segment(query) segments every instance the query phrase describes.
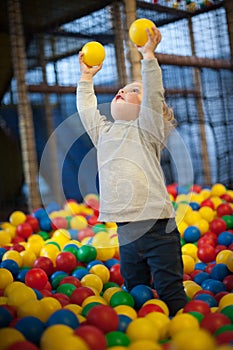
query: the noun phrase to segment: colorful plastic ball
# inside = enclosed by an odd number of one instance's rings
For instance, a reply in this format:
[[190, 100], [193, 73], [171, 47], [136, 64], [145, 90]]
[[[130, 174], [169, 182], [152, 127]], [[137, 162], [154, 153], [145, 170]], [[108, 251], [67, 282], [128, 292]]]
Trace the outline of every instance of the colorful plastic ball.
[[48, 327], [57, 324], [63, 324], [75, 329], [79, 326], [79, 322], [77, 317], [71, 310], [65, 309], [55, 311], [48, 319], [46, 324], [47, 326]]
[[227, 229], [232, 229], [233, 227], [233, 215], [225, 215], [223, 216], [222, 217], [222, 221], [223, 219], [226, 224]]
[[113, 282], [117, 283], [119, 286], [123, 285], [124, 281], [124, 280], [121, 274], [120, 269], [120, 265], [118, 261], [118, 264], [114, 264], [110, 269], [109, 272], [110, 270], [110, 281]]
[[39, 345], [41, 336], [45, 329], [45, 324], [39, 319], [35, 317], [31, 316], [27, 316], [18, 320], [14, 326], [14, 328], [21, 332], [25, 337], [27, 340], [37, 345]]
[[0, 273], [0, 291], [1, 289], [3, 290], [10, 284], [14, 281], [14, 279], [11, 271], [7, 268], [4, 268], [1, 264]]
[[12, 238], [10, 233], [6, 231], [2, 230], [0, 230], [0, 246], [3, 246], [1, 247], [8, 245], [10, 243], [11, 243]]
[[135, 20], [131, 25], [129, 29], [129, 36], [133, 43], [138, 46], [144, 46], [145, 44], [148, 40], [148, 35], [146, 29], [150, 30], [151, 33], [153, 33], [151, 28], [155, 26], [155, 24], [150, 20], [145, 18], [142, 18]]
[[187, 313], [195, 311], [199, 312], [204, 315], [209, 314], [211, 310], [209, 305], [203, 301], [199, 300], [191, 300], [184, 306], [183, 311], [185, 313]]
[[153, 322], [148, 319], [144, 318], [139, 318], [132, 320], [132, 321], [129, 325], [126, 331], [126, 335], [128, 336], [131, 341], [144, 340], [150, 340], [156, 342], [159, 338], [159, 334], [153, 323]]
[[230, 272], [225, 264], [221, 263], [220, 263], [216, 265], [215, 265], [212, 270], [210, 274], [210, 278], [222, 281]]
[[230, 204], [228, 203], [224, 203], [220, 204], [217, 208], [217, 214], [220, 218], [221, 217], [225, 215], [231, 215], [233, 214], [233, 210]]
[[205, 263], [208, 263], [214, 261], [216, 257], [216, 253], [215, 249], [212, 245], [208, 244], [204, 244], [198, 247], [197, 255], [200, 260]]
[[202, 289], [197, 283], [191, 280], [188, 280], [183, 282], [185, 292], [187, 296], [188, 297], [192, 299], [195, 294]]
[[113, 307], [115, 307], [119, 305], [127, 305], [133, 307], [134, 307], [135, 303], [133, 296], [129, 293], [124, 291], [116, 291], [118, 292], [114, 293], [110, 299], [110, 305]]
[[185, 274], [189, 274], [193, 271], [194, 271], [195, 266], [195, 262], [193, 258], [192, 257], [188, 255], [182, 254], [183, 266], [184, 275]]
[[233, 242], [233, 234], [230, 232], [228, 231], [224, 231], [220, 233], [218, 237], [218, 244], [228, 246]]
[[54, 271], [54, 267], [52, 261], [47, 257], [41, 257], [43, 256], [39, 257], [34, 261], [33, 267], [35, 268], [39, 268], [45, 271], [47, 275], [47, 276], [51, 276]]
[[25, 339], [24, 335], [16, 329], [8, 327], [3, 327], [5, 328], [0, 329], [0, 350], [7, 350], [8, 347], [15, 343], [19, 341], [24, 341]]
[[215, 294], [219, 293], [219, 292], [227, 290], [226, 289], [226, 288], [222, 282], [217, 280], [210, 279], [206, 279], [208, 280], [203, 281], [201, 285], [202, 288], [209, 291], [213, 292]]
[[52, 286], [53, 289], [56, 289], [60, 283], [63, 278], [69, 275], [66, 272], [62, 271], [57, 271], [53, 273], [50, 277], [50, 282]]
[[9, 221], [12, 225], [17, 226], [20, 224], [24, 223], [25, 222], [27, 217], [26, 216], [22, 211], [16, 211], [12, 213], [9, 218]]
[[228, 257], [232, 255], [232, 251], [231, 251], [227, 249], [225, 250], [223, 250], [218, 253], [216, 257], [216, 263], [218, 264], [220, 263], [227, 264]]
[[135, 303], [135, 305], [134, 305], [136, 309], [140, 309], [145, 302], [153, 298], [154, 294], [153, 295], [153, 291], [149, 286], [141, 284], [136, 286], [131, 289], [130, 294], [133, 298]]
[[165, 315], [169, 316], [169, 309], [166, 303], [163, 301], [159, 299], [153, 299], [149, 300], [142, 305], [144, 306], [148, 304], [154, 304], [160, 306], [162, 308]]
[[8, 250], [3, 256], [2, 258], [2, 262], [4, 262], [6, 260], [12, 260], [16, 262], [18, 266], [19, 267], [23, 266], [22, 265], [23, 260], [19, 252], [17, 251], [12, 250]]
[[227, 306], [223, 308], [222, 308], [220, 312], [226, 316], [231, 320], [231, 323], [233, 323], [233, 305], [229, 305]]
[[32, 269], [28, 271], [25, 277], [25, 282], [28, 287], [35, 288], [39, 290], [44, 289], [48, 281], [48, 277], [45, 271], [39, 268], [32, 268]]
[[78, 260], [84, 263], [88, 263], [93, 260], [95, 260], [97, 255], [97, 251], [96, 248], [90, 245], [84, 245], [80, 247], [77, 253], [77, 256]]
[[233, 276], [232, 274], [227, 276], [223, 279], [223, 281], [222, 282], [226, 288], [227, 291], [232, 292], [233, 290]]
[[188, 313], [182, 313], [174, 316], [169, 325], [169, 333], [172, 337], [176, 334], [182, 330], [195, 329], [199, 329], [199, 323], [197, 319], [190, 314]]
[[7, 327], [13, 319], [12, 313], [6, 308], [0, 306], [0, 328]]
[[214, 334], [217, 330], [223, 326], [231, 323], [230, 319], [225, 315], [219, 312], [214, 312], [216, 313], [210, 313], [206, 315], [205, 316], [201, 322], [201, 327], [205, 329], [211, 333]]
[[73, 270], [71, 274], [73, 276], [80, 280], [85, 276], [88, 274], [89, 274], [89, 270], [87, 268], [80, 266], [79, 266]]
[[216, 348], [215, 340], [214, 339], [206, 330], [202, 329], [187, 329], [185, 330], [181, 330], [179, 333], [175, 334], [173, 338], [171, 343], [174, 348], [181, 350], [188, 350], [186, 349], [193, 350], [215, 350]]
[[223, 332], [216, 336], [216, 341], [220, 348], [221, 344], [223, 347], [224, 345], [227, 346], [229, 344], [233, 344], [233, 330], [230, 330]]
[[105, 333], [106, 333], [117, 330], [119, 321], [118, 319], [118, 315], [117, 314], [113, 308], [107, 305], [95, 305], [89, 312], [87, 316], [87, 320], [88, 324], [92, 325], [98, 328], [104, 332]]
[[[146, 340], [142, 339], [144, 340], [138, 340], [133, 342], [129, 345], [127, 349], [130, 350], [140, 350], [144, 349], [151, 350], [161, 350], [161, 345], [156, 342], [155, 342], [151, 340]], [[124, 348], [122, 347], [119, 349], [114, 349], [114, 348], [111, 350], [124, 350]]]
[[74, 334], [80, 336], [88, 345], [90, 349], [91, 350], [105, 350], [107, 346], [107, 342], [104, 333], [98, 328], [94, 326], [90, 325], [81, 325], [81, 326], [77, 328], [74, 332]]
[[149, 304], [142, 306], [138, 311], [138, 317], [144, 317], [148, 314], [154, 312], [159, 312], [164, 313], [163, 309], [158, 305], [154, 304]]
[[76, 256], [73, 254], [69, 252], [63, 251], [58, 254], [56, 258], [56, 268], [59, 270], [69, 273], [76, 267], [77, 263]]
[[153, 322], [154, 327], [158, 330], [159, 336], [159, 340], [166, 339], [167, 339], [169, 335], [168, 332], [170, 321], [169, 317], [163, 313], [159, 312], [153, 312], [148, 314], [147, 313], [146, 318]]
[[127, 328], [128, 328], [128, 326], [131, 322], [132, 320], [133, 319], [128, 316], [123, 314], [121, 314], [117, 317], [119, 317], [118, 331], [125, 333]]
[[73, 291], [73, 292], [70, 297], [70, 302], [81, 306], [85, 299], [91, 296], [93, 296], [95, 295], [93, 291], [89, 288], [84, 286], [82, 286]]
[[201, 272], [197, 274], [196, 274], [194, 278], [193, 277], [194, 282], [195, 282], [199, 285], [201, 285], [204, 280], [209, 279], [210, 276], [209, 275], [207, 272]]
[[43, 313], [42, 315], [43, 319], [41, 319], [45, 322], [47, 322], [48, 318], [57, 311], [61, 309], [62, 308], [61, 304], [56, 298], [50, 297], [45, 297], [39, 301], [42, 311], [43, 309]]
[[187, 243], [191, 243], [195, 242], [200, 238], [201, 234], [199, 229], [195, 226], [189, 226], [189, 228], [188, 226], [184, 232], [184, 236], [183, 237]]
[[112, 347], [116, 346], [120, 346], [127, 347], [130, 343], [130, 341], [128, 337], [125, 333], [118, 331], [113, 331], [106, 334], [107, 346], [111, 348]]
[[81, 280], [81, 282], [82, 286], [91, 287], [95, 288], [99, 293], [102, 291], [103, 285], [102, 279], [98, 276], [94, 274], [86, 274]]
[[34, 344], [32, 342], [26, 341], [20, 341], [18, 342], [17, 340], [17, 342], [11, 345], [6, 349], [9, 350], [39, 350], [39, 347], [38, 347]]
[[218, 235], [219, 234], [224, 231], [226, 230], [227, 226], [225, 221], [221, 218], [215, 218], [210, 224], [210, 230]]
[[96, 264], [89, 269], [90, 273], [94, 274], [100, 277], [103, 283], [104, 284], [108, 282], [110, 277], [110, 273], [108, 268], [102, 264]]
[[201, 300], [208, 304], [211, 307], [209, 308], [216, 307], [218, 306], [216, 299], [212, 296], [208, 294], [203, 293], [201, 294], [200, 294], [194, 297], [194, 300]]
[[86, 65], [90, 66], [90, 67], [99, 65], [104, 61], [105, 57], [105, 50], [103, 46], [103, 45], [98, 42], [94, 41], [92, 41], [85, 44], [82, 49], [83, 56], [83, 60]]
[[65, 284], [61, 284], [57, 287], [56, 292], [59, 293], [65, 294], [66, 296], [70, 297], [72, 294], [77, 288], [76, 286], [70, 283], [63, 283]]

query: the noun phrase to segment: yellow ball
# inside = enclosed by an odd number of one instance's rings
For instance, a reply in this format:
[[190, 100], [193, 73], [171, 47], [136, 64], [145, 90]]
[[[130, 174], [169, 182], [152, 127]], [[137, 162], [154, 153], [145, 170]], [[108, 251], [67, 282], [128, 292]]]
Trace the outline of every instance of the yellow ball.
[[198, 211], [202, 218], [203, 219], [204, 219], [210, 223], [214, 218], [215, 214], [214, 210], [211, 208], [207, 206], [202, 206], [204, 207], [201, 207]]
[[199, 291], [202, 290], [202, 287], [193, 281], [191, 281], [187, 280], [189, 281], [184, 281], [183, 283], [185, 292], [188, 297], [192, 299], [195, 294]]
[[182, 258], [184, 267], [183, 270], [184, 268], [184, 273], [187, 274], [192, 273], [190, 272], [194, 271], [195, 266], [195, 262], [193, 258], [191, 256], [184, 254], [183, 253]]
[[75, 216], [71, 219], [70, 224], [71, 229], [74, 229], [81, 230], [87, 227], [88, 225], [87, 219], [83, 216], [81, 215], [77, 215]]
[[25, 250], [21, 252], [20, 251], [20, 256], [23, 258], [22, 267], [33, 267], [33, 265], [37, 257], [33, 251]]
[[90, 67], [99, 65], [104, 61], [105, 57], [105, 50], [103, 46], [103, 45], [98, 42], [94, 41], [93, 41], [85, 44], [82, 49], [83, 56], [83, 60], [86, 65], [90, 66]]
[[225, 186], [224, 185], [220, 183], [217, 183], [213, 185], [211, 189], [211, 194], [212, 196], [216, 196], [220, 197], [221, 195], [225, 194], [227, 190]]
[[108, 282], [110, 277], [110, 273], [109, 269], [105, 266], [101, 264], [97, 264], [93, 266], [92, 266], [89, 272], [98, 276], [99, 276], [104, 284]]
[[233, 273], [233, 251], [232, 254], [229, 254], [226, 260], [226, 264], [228, 269]]
[[153, 323], [151, 320], [147, 319], [145, 317], [143, 318], [137, 318], [133, 320], [132, 321], [128, 326], [126, 331], [126, 335], [130, 338], [131, 341], [143, 340], [158, 341], [159, 337], [159, 333], [157, 329], [155, 328]]
[[19, 286], [15, 288], [14, 288], [12, 292], [8, 295], [8, 305], [15, 306], [13, 307], [18, 307], [28, 300], [37, 300], [37, 298], [36, 294], [32, 288], [25, 286], [23, 287]]
[[196, 222], [194, 226], [196, 226], [199, 230], [202, 236], [203, 234], [204, 236], [204, 233], [208, 232], [209, 228], [209, 223], [208, 221], [204, 219], [201, 219], [197, 222]]
[[6, 327], [0, 329], [0, 350], [6, 350], [13, 344], [21, 341], [25, 341], [26, 340], [23, 334], [15, 328]]
[[75, 316], [79, 316], [80, 315], [82, 311], [82, 307], [76, 304], [68, 304], [66, 305], [62, 308], [67, 309], [68, 309], [72, 311], [77, 315]]
[[92, 287], [96, 289], [99, 293], [101, 292], [103, 287], [103, 283], [100, 277], [94, 274], [90, 274], [92, 273], [85, 275], [81, 280], [82, 287], [83, 286], [88, 287]]
[[96, 296], [96, 295], [94, 296], [90, 296], [86, 298], [85, 299], [82, 304], [82, 307], [84, 307], [89, 304], [93, 302], [97, 302], [103, 305], [107, 305], [107, 304], [106, 300], [102, 297], [100, 296]]
[[187, 255], [188, 255], [194, 259], [195, 261], [197, 258], [197, 253], [198, 249], [197, 246], [191, 243], [187, 243], [183, 245], [181, 249], [182, 249], [182, 254]]
[[176, 349], [183, 350], [188, 350], [186, 349], [193, 350], [216, 350], [216, 346], [214, 337], [208, 332], [204, 329], [188, 329], [184, 330], [181, 330], [179, 333], [175, 334], [172, 340], [172, 343]]
[[11, 272], [8, 269], [2, 268], [0, 270], [0, 289], [4, 289], [14, 281], [14, 279]]
[[154, 304], [160, 306], [163, 310], [165, 315], [169, 316], [169, 310], [167, 304], [163, 301], [159, 299], [150, 299], [146, 301], [143, 305], [144, 306], [148, 304]]
[[133, 308], [128, 305], [119, 305], [114, 308], [114, 309], [118, 315], [123, 315], [127, 316], [133, 320], [137, 318], [137, 313], [134, 308]]
[[5, 230], [1, 230], [0, 233], [0, 247], [2, 247], [9, 244], [10, 242], [11, 244], [11, 238], [12, 240], [11, 234]]
[[182, 313], [174, 316], [169, 325], [169, 333], [172, 338], [175, 334], [176, 334], [182, 330], [186, 331], [186, 330], [190, 329], [197, 330], [199, 329], [199, 323], [197, 319], [193, 316], [187, 313]]
[[45, 323], [51, 315], [56, 311], [61, 309], [62, 307], [59, 301], [56, 299], [52, 297], [45, 297], [40, 300], [39, 301], [41, 307], [43, 311], [43, 316], [42, 314], [43, 320]]
[[115, 247], [108, 246], [106, 247], [99, 248], [95, 249], [97, 250], [97, 255], [96, 259], [98, 260], [105, 261], [114, 257], [116, 251]]
[[[132, 343], [126, 348], [124, 349], [131, 350], [162, 350], [162, 346], [157, 343], [150, 340], [139, 340]], [[111, 350], [114, 348], [110, 348]]]
[[221, 310], [226, 307], [230, 305], [233, 305], [233, 293], [229, 293], [225, 295], [220, 299], [219, 304], [219, 310]]
[[217, 254], [216, 258], [216, 262], [217, 264], [224, 263], [222, 264], [227, 264], [228, 257], [232, 255], [232, 251], [230, 250], [226, 249], [221, 251]]
[[16, 211], [14, 212], [10, 215], [10, 216], [9, 220], [12, 225], [17, 226], [20, 224], [24, 223], [26, 219], [26, 215], [21, 211]]
[[166, 339], [168, 336], [168, 329], [170, 322], [170, 320], [168, 316], [160, 312], [150, 312], [152, 313], [148, 313], [145, 317], [153, 322], [154, 325], [157, 330], [158, 330], [159, 334], [159, 340]]
[[13, 260], [18, 264], [19, 268], [22, 267], [23, 261], [23, 259], [18, 251], [12, 250], [7, 250], [9, 251], [5, 252], [2, 258], [2, 261], [10, 259], [11, 260]]
[[43, 315], [43, 310], [39, 301], [37, 300], [28, 300], [23, 303], [19, 305], [17, 309], [17, 313], [18, 317], [23, 318], [23, 317], [32, 316], [38, 318], [42, 321], [44, 320]]
[[145, 18], [141, 18], [134, 21], [131, 25], [129, 29], [129, 36], [133, 43], [137, 45], [138, 46], [144, 46], [148, 40], [148, 35], [146, 29], [149, 29], [151, 33], [153, 33], [151, 28], [155, 26], [155, 24], [150, 20]]

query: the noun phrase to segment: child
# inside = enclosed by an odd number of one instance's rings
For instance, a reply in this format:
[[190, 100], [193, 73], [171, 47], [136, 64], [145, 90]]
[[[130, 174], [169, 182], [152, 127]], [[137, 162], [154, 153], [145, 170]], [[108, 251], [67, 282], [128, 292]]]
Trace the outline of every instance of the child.
[[96, 98], [93, 86], [93, 77], [103, 66], [89, 67], [83, 63], [83, 53], [79, 54], [81, 76], [77, 90], [77, 107], [83, 124], [97, 150], [100, 191], [100, 209], [99, 220], [103, 222], [116, 222], [118, 226], [121, 271], [126, 289], [130, 291], [134, 286], [141, 284], [150, 286], [153, 284], [160, 298], [168, 305], [172, 317], [177, 311], [185, 305], [187, 301], [183, 286], [183, 268], [180, 243], [180, 236], [176, 226], [174, 210], [165, 186], [163, 174], [160, 163], [160, 153], [171, 125], [169, 121], [174, 119], [173, 113], [164, 102], [164, 91], [162, 81], [161, 70], [155, 57], [154, 52], [161, 39], [160, 31], [156, 27], [152, 27], [153, 34], [148, 30], [148, 41], [143, 47], [137, 48], [142, 55], [142, 82], [134, 82], [119, 90], [111, 103], [111, 112], [114, 122], [108, 120], [98, 111]]

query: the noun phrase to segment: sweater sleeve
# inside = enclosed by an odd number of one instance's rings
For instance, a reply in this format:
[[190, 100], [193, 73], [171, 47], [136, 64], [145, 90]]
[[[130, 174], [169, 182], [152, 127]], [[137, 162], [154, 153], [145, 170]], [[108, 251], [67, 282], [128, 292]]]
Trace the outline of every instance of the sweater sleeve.
[[103, 132], [108, 130], [111, 126], [113, 122], [107, 121], [106, 116], [100, 114], [99, 110], [97, 108], [97, 100], [94, 91], [93, 83], [90, 81], [80, 81], [77, 87], [76, 102], [78, 111], [83, 125], [86, 131], [90, 137], [94, 145], [97, 146], [100, 134]]
[[141, 129], [145, 132], [150, 135], [150, 141], [155, 143], [159, 143], [163, 142], [164, 136], [164, 123], [162, 114], [163, 108], [164, 94], [164, 90], [163, 86], [162, 79], [161, 69], [156, 58], [148, 60], [142, 60], [142, 75], [143, 91], [143, 95], [140, 113], [139, 120], [139, 124]]

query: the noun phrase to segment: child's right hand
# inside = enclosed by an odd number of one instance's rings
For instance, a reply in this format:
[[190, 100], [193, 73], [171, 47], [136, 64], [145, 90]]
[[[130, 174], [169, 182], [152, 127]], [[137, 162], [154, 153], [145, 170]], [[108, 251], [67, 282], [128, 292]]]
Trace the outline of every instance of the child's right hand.
[[80, 66], [81, 78], [83, 80], [92, 80], [92, 79], [97, 72], [102, 69], [102, 62], [100, 65], [92, 67], [89, 66], [84, 63], [83, 58], [84, 54], [80, 50], [79, 55], [79, 62]]

